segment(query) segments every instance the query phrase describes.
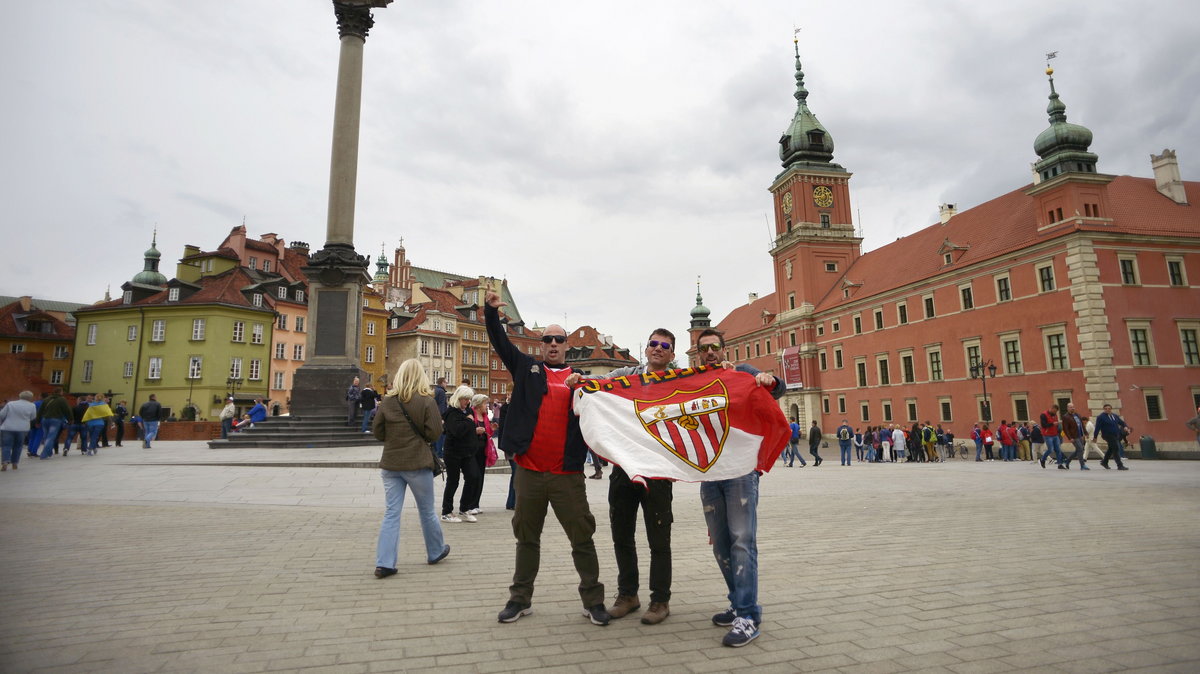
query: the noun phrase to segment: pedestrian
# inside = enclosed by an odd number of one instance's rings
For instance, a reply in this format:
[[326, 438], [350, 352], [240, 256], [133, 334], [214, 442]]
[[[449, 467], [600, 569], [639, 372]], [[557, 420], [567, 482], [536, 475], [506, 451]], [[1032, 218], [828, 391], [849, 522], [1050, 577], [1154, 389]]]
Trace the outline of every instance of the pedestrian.
[[40, 420], [40, 412], [41, 408], [45, 401], [50, 395], [46, 392], [42, 392], [41, 397], [33, 402], [38, 412], [37, 417], [31, 426], [30, 431], [26, 439], [27, 451], [28, 458], [36, 458], [41, 447], [42, 431]]
[[[721, 641], [724, 646], [742, 647], [761, 634], [762, 608], [758, 601], [757, 507], [759, 498], [760, 473], [756, 470], [740, 477], [700, 483], [700, 497], [714, 555], [728, 590], [729, 608], [712, 616], [712, 623], [731, 628]], [[702, 365], [716, 367], [728, 360], [723, 336], [719, 331], [709, 328], [701, 332], [697, 339], [697, 349]], [[782, 380], [741, 363], [736, 369], [754, 376], [758, 385], [770, 390], [776, 400], [786, 392]]]
[[377, 541], [375, 577], [381, 579], [396, 574], [402, 509], [406, 491], [411, 489], [417, 508], [426, 551], [427, 564], [437, 564], [451, 552], [436, 513], [436, 497], [433, 478], [434, 458], [431, 452], [431, 442], [442, 433], [442, 423], [427, 376], [419, 361], [410, 359], [401, 363], [394, 377], [391, 387], [383, 397], [372, 423], [373, 435], [384, 443], [379, 466], [385, 489], [385, 512]]
[[377, 402], [381, 398], [370, 385], [366, 385], [361, 388], [359, 403], [362, 416], [362, 423], [360, 429], [363, 433], [371, 433], [371, 419], [373, 416]]
[[1187, 421], [1185, 425], [1187, 428], [1196, 434], [1197, 445], [1200, 445], [1200, 406], [1198, 406], [1196, 410], [1196, 416]]
[[787, 461], [787, 466], [792, 467], [795, 460], [799, 460], [802, 468], [806, 466], [806, 462], [799, 449], [799, 442], [801, 438], [801, 428], [796, 417], [793, 417], [789, 425], [791, 433], [788, 446], [783, 455]]
[[[446, 377], [439, 377], [433, 389], [435, 402], [438, 407], [440, 416], [444, 416], [448, 406], [448, 395], [445, 387], [446, 381]], [[440, 435], [435, 446], [435, 452], [440, 459], [444, 456], [444, 447], [445, 435]]]
[[1079, 460], [1080, 470], [1090, 470], [1086, 464], [1085, 418], [1078, 414], [1073, 403], [1069, 402], [1065, 413], [1062, 417], [1062, 432], [1066, 439], [1071, 445], [1073, 451], [1065, 460], [1063, 465], [1068, 470], [1073, 460]]
[[892, 433], [888, 426], [882, 424], [877, 432], [880, 438], [881, 452], [879, 458], [879, 462], [884, 462], [886, 454], [888, 462], [895, 462], [895, 453], [892, 447]]
[[114, 410], [114, 417], [113, 422], [115, 426], [115, 447], [122, 447], [122, 443], [125, 435], [125, 423], [129, 413], [126, 400], [120, 400]]
[[980, 430], [981, 438], [985, 452], [986, 460], [990, 462], [994, 461], [993, 448], [995, 439], [988, 423], [984, 423]]
[[43, 432], [42, 446], [38, 457], [43, 460], [51, 458], [51, 452], [58, 454], [58, 439], [61, 431], [70, 423], [73, 413], [71, 408], [63, 396], [63, 388], [56, 388], [39, 409], [39, 422]]
[[508, 601], [498, 615], [498, 622], [510, 623], [532, 613], [532, 597], [540, 562], [541, 536], [548, 507], [552, 508], [571, 545], [571, 557], [580, 580], [578, 587], [584, 614], [594, 625], [609, 625], [610, 617], [604, 606], [604, 586], [599, 580], [599, 565], [593, 537], [597, 525], [588, 504], [583, 468], [586, 449], [577, 418], [571, 411], [571, 390], [566, 381], [573, 372], [565, 363], [567, 334], [561, 326], [551, 323], [542, 331], [542, 361], [538, 361], [510, 342], [498, 311], [504, 304], [495, 292], [485, 294], [484, 320], [491, 346], [512, 376], [513, 386], [502, 438], [502, 449], [513, 453], [517, 471], [514, 483], [516, 498], [512, 526], [516, 542], [515, 567]]
[[[646, 539], [650, 553], [649, 578], [650, 606], [640, 620], [644, 624], [659, 624], [669, 616], [672, 576], [671, 528], [673, 520], [673, 482], [665, 479], [648, 479], [643, 483], [635, 483], [621, 467], [614, 464], [610, 477], [608, 497], [610, 522], [618, 573], [618, 593], [609, 613], [612, 618], [620, 618], [641, 608], [639, 593], [640, 586], [638, 557], [635, 537], [639, 508], [642, 512]], [[605, 378], [666, 371], [674, 354], [675, 335], [663, 327], [651, 331], [645, 350], [646, 363], [617, 369], [607, 374]]]
[[864, 434], [857, 426], [854, 430], [853, 444], [855, 449], [855, 454], [859, 462], [863, 462], [865, 458]]
[[357, 419], [360, 409], [359, 407], [361, 394], [360, 381], [359, 377], [355, 376], [345, 395], [345, 399], [347, 407], [347, 413], [346, 426], [352, 426]]
[[839, 444], [840, 458], [840, 462], [842, 466], [847, 466], [851, 465], [851, 447], [853, 443], [854, 431], [849, 425], [847, 419], [843, 419], [841, 424], [836, 431], [836, 436]]
[[109, 423], [113, 416], [113, 412], [104, 395], [97, 395], [85, 413], [83, 419], [87, 432], [87, 442], [83, 449], [83, 453], [87, 455], [96, 455], [99, 445], [100, 436]]
[[1047, 450], [1040, 457], [1039, 462], [1044, 470], [1047, 458], [1053, 451], [1058, 465], [1062, 469], [1063, 455], [1060, 448], [1061, 444], [1059, 420], [1058, 416], [1059, 408], [1057, 404], [1053, 405], [1040, 415], [1040, 426]]
[[475, 436], [477, 446], [473, 459], [476, 464], [475, 473], [477, 477], [473, 483], [469, 482], [464, 486], [466, 500], [465, 505], [467, 514], [477, 516], [482, 513], [480, 503], [489, 455], [494, 465], [496, 456], [493, 444], [494, 427], [488, 415], [489, 398], [484, 394], [475, 394], [471, 399], [471, 411], [472, 419], [477, 429], [483, 429], [484, 433]]
[[219, 415], [219, 419], [221, 426], [221, 439], [227, 439], [233, 428], [234, 420], [237, 416], [235, 403], [233, 397], [227, 397], [225, 405]]
[[[147, 402], [140, 407], [138, 416], [141, 418], [144, 431], [143, 436], [143, 449], [151, 449], [151, 444], [156, 438], [161, 419], [162, 407], [156, 398], [156, 394], [150, 394]], [[66, 453], [66, 449], [64, 449], [64, 457]]]
[[67, 431], [66, 437], [63, 449], [63, 456], [65, 457], [69, 451], [73, 438], [78, 436], [80, 444], [80, 453], [85, 452], [87, 443], [86, 438], [86, 432], [83, 418], [89, 408], [92, 397], [88, 394], [84, 394], [76, 398], [76, 403], [72, 408], [72, 419]]
[[38, 407], [34, 404], [32, 391], [19, 392], [18, 399], [7, 403], [0, 410], [0, 451], [2, 455], [0, 471], [7, 471], [10, 465], [14, 470], [18, 469], [19, 463], [26, 439], [32, 424], [37, 419]]
[[[473, 523], [478, 521], [473, 514], [467, 513], [470, 494], [479, 478], [475, 453], [479, 450], [478, 437], [485, 431], [475, 425], [469, 405], [475, 392], [469, 387], [459, 386], [450, 398], [447, 411], [442, 418], [445, 437], [444, 457], [446, 468], [445, 475], [446, 479], [441, 510], [441, 521], [456, 523], [465, 521]], [[453, 507], [454, 498], [461, 480], [464, 488], [459, 498], [459, 511], [455, 513]]]
[[1103, 438], [1108, 448], [1100, 464], [1106, 469], [1110, 469], [1108, 462], [1115, 459], [1119, 470], [1129, 470], [1123, 463], [1120, 453], [1121, 437], [1123, 433], [1127, 435], [1131, 431], [1122, 418], [1114, 412], [1111, 404], [1104, 404], [1102, 413], [1097, 418], [1093, 439], [1098, 436]]
[[814, 467], [819, 467], [822, 462], [819, 452], [820, 445], [823, 438], [823, 434], [816, 419], [813, 419], [812, 423], [808, 430], [808, 436], [809, 452], [814, 460]]

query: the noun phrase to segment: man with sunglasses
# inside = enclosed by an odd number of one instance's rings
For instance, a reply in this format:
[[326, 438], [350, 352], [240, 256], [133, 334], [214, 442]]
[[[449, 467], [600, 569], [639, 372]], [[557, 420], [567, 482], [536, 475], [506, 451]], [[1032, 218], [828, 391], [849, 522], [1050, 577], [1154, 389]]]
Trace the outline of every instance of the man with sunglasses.
[[[638, 556], [635, 539], [638, 509], [642, 509], [646, 535], [651, 557], [649, 573], [650, 607], [640, 620], [645, 625], [659, 624], [668, 617], [672, 575], [671, 542], [673, 483], [665, 479], [648, 479], [645, 486], [633, 482], [625, 471], [614, 463], [610, 476], [609, 492], [610, 522], [618, 571], [618, 594], [609, 612], [613, 618], [619, 618], [640, 609]], [[646, 363], [617, 369], [603, 376], [607, 378], [666, 371], [674, 355], [675, 336], [668, 329], [660, 328], [651, 332], [645, 351]]]
[[[757, 602], [758, 589], [756, 529], [760, 473], [754, 471], [741, 477], [700, 483], [700, 495], [714, 555], [728, 588], [729, 609], [712, 616], [712, 623], [730, 627], [722, 642], [725, 646], [742, 647], [760, 635], [761, 607]], [[700, 333], [697, 340], [699, 364], [708, 367], [729, 366], [722, 333], [709, 327]], [[783, 396], [785, 389], [782, 380], [741, 363], [736, 369], [754, 376], [758, 385], [770, 390], [775, 400]]]
[[571, 412], [571, 391], [566, 379], [576, 376], [566, 364], [566, 331], [559, 325], [548, 325], [543, 332], [542, 361], [538, 361], [511, 343], [499, 316], [499, 308], [506, 305], [495, 292], [487, 292], [484, 301], [485, 326], [493, 349], [512, 375], [513, 386], [500, 442], [502, 450], [512, 455], [516, 465], [514, 476], [515, 508], [511, 525], [516, 539], [515, 569], [508, 602], [498, 616], [499, 622], [510, 623], [531, 612], [531, 602], [540, 560], [540, 539], [548, 507], [552, 507], [571, 544], [573, 562], [581, 580], [578, 589], [584, 606], [583, 615], [596, 625], [608, 625], [610, 617], [604, 606], [604, 586], [599, 580], [598, 559], [593, 539], [596, 524], [588, 504], [583, 472], [586, 449], [577, 417]]

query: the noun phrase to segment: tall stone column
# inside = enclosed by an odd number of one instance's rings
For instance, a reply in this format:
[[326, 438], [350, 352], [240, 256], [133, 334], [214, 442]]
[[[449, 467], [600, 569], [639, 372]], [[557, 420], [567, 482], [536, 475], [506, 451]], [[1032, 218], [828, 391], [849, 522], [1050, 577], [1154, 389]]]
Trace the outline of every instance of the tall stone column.
[[370, 281], [368, 257], [359, 255], [354, 250], [353, 237], [362, 86], [362, 68], [365, 39], [374, 22], [370, 9], [386, 7], [393, 0], [332, 0], [341, 41], [334, 115], [326, 241], [324, 247], [312, 255], [303, 270], [309, 281], [309, 330], [307, 336], [305, 364], [296, 371], [292, 385], [291, 413], [297, 417], [346, 414], [344, 394], [354, 377], [359, 375], [359, 349], [363, 286]]

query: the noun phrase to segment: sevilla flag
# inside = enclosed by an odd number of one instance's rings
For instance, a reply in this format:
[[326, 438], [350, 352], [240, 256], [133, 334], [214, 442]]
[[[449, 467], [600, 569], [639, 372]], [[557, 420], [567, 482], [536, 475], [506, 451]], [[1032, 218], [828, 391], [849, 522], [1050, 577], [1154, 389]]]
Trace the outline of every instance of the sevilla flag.
[[579, 417], [583, 437], [594, 452], [624, 469], [633, 478], [666, 478], [684, 481], [714, 481], [741, 477], [755, 470], [769, 472], [791, 436], [788, 423], [769, 391], [759, 386], [751, 374], [718, 368], [699, 367], [605, 379], [585, 380], [574, 393], [574, 411]]

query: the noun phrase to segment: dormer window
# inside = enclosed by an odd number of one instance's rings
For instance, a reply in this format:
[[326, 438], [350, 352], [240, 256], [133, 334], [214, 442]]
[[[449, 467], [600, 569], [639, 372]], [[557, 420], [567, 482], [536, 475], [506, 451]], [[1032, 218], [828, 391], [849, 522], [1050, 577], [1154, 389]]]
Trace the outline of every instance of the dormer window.
[[304, 302], [305, 294], [303, 290], [296, 290], [296, 302]]
[[807, 133], [810, 149], [822, 149], [824, 144], [824, 133], [819, 130], [812, 130]]
[[168, 291], [168, 302], [177, 302], [179, 299], [179, 295], [180, 295], [178, 287], [171, 287]]
[[279, 286], [277, 292], [278, 298], [283, 299], [287, 299], [287, 288], [284, 286]]
[[132, 302], [133, 295], [131, 290], [127, 290], [123, 292], [123, 304], [131, 304]]
[[953, 254], [948, 252], [944, 254], [944, 264], [948, 266], [949, 265], [953, 264]]
[[251, 301], [253, 306], [257, 307], [261, 307], [263, 303], [263, 295], [260, 293], [256, 293], [252, 295]]

